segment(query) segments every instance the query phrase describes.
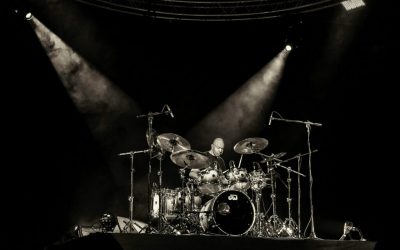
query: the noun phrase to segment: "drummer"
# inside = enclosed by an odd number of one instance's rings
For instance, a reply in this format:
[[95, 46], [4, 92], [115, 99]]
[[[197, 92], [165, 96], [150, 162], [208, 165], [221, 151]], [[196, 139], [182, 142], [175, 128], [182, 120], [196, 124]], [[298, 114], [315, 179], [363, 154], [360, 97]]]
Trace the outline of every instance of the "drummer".
[[[224, 148], [224, 140], [218, 137], [213, 140], [213, 142], [209, 151], [205, 152], [205, 154], [209, 157], [211, 161], [211, 166], [209, 167], [217, 167], [218, 170], [222, 172], [226, 169], [225, 163], [222, 157], [220, 156], [223, 154]], [[191, 169], [191, 170], [188, 176], [194, 179], [198, 179], [200, 176], [201, 169]], [[226, 178], [222, 178], [221, 182], [223, 183], [221, 184], [228, 184], [228, 180]]]

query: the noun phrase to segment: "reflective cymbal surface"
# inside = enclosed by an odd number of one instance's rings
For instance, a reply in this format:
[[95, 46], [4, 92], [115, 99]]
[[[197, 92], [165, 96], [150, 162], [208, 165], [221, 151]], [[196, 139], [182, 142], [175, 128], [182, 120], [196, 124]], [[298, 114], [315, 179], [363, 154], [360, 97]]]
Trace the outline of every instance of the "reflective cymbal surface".
[[206, 154], [199, 151], [193, 150], [183, 150], [181, 151], [175, 152], [171, 154], [170, 158], [171, 158], [172, 162], [181, 167], [186, 167], [190, 169], [201, 169], [206, 168], [209, 164], [210, 160], [208, 156]]
[[171, 152], [175, 152], [185, 150], [187, 150], [191, 148], [190, 144], [186, 139], [179, 135], [172, 133], [164, 133], [157, 136], [157, 142], [160, 146], [160, 147], [166, 151]]
[[254, 137], [256, 138], [248, 138], [238, 142], [238, 143], [235, 144], [234, 149], [235, 152], [241, 154], [252, 154], [260, 151], [266, 148], [268, 144], [268, 140], [264, 138]]

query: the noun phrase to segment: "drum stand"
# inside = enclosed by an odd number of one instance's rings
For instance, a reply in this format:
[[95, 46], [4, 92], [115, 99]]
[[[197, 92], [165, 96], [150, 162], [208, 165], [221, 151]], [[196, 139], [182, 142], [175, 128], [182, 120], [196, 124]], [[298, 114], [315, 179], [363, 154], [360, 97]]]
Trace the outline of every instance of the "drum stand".
[[275, 195], [276, 184], [274, 174], [275, 176], [275, 171], [272, 166], [267, 169], [269, 170], [271, 177], [271, 198], [272, 202], [273, 214], [268, 218], [267, 223], [267, 232], [268, 236], [273, 237], [278, 237], [283, 224], [282, 220], [279, 218], [276, 212], [276, 193]]
[[311, 154], [312, 154], [310, 142], [311, 126], [316, 126], [320, 127], [323, 125], [320, 123], [316, 123], [308, 121], [292, 120], [280, 118], [272, 117], [272, 112], [271, 114], [270, 121], [275, 120], [293, 123], [297, 123], [306, 125], [307, 133], [308, 158], [309, 172], [309, 187], [310, 209], [310, 219], [308, 223], [311, 223], [311, 230], [310, 234], [308, 238], [311, 239], [319, 239], [316, 235], [315, 231], [314, 222], [314, 214], [313, 197], [312, 192], [313, 184], [313, 180], [311, 164]]
[[263, 222], [265, 218], [265, 216], [260, 210], [260, 202], [262, 194], [261, 193], [262, 189], [257, 189], [259, 190], [254, 190], [256, 193], [256, 211], [255, 226], [253, 229], [253, 235], [256, 237], [262, 237], [266, 236], [264, 232], [264, 227]]
[[[154, 116], [160, 115], [164, 115], [164, 114], [173, 116], [170, 110], [164, 111], [164, 110], [167, 105], [164, 105], [163, 109], [159, 112], [150, 112], [147, 114], [137, 115], [136, 118], [147, 118], [148, 122], [148, 126], [147, 133], [149, 134], [150, 138], [148, 142], [150, 149], [148, 150], [149, 154], [148, 168], [147, 181], [147, 186], [148, 198], [149, 198], [147, 206], [148, 210], [147, 209], [149, 219], [149, 223], [151, 220], [150, 212], [151, 202], [152, 202], [150, 198], [151, 196], [151, 192], [152, 188], [151, 183], [151, 177], [152, 169], [151, 160], [152, 160], [154, 156], [152, 155], [155, 147], [154, 143], [153, 132], [153, 122]], [[160, 162], [160, 170], [159, 174], [160, 182], [160, 192], [161, 190], [161, 159]], [[161, 219], [161, 212], [159, 212], [159, 216]], [[163, 197], [159, 197], [161, 201]], [[161, 226], [159, 222], [159, 227]]]
[[288, 167], [288, 176], [287, 180], [288, 186], [287, 184], [288, 190], [288, 196], [286, 200], [288, 204], [288, 216], [283, 223], [281, 234], [284, 234], [288, 236], [289, 237], [296, 238], [298, 230], [298, 225], [297, 227], [296, 223], [291, 216], [291, 200], [292, 202], [291, 195], [291, 176], [290, 178], [291, 169], [292, 168]]

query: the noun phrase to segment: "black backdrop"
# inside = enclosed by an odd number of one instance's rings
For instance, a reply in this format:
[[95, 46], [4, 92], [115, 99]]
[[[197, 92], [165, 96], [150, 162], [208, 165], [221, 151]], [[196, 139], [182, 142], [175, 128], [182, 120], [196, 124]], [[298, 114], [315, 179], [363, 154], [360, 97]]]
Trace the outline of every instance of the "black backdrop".
[[[341, 236], [343, 222], [348, 219], [361, 229], [367, 239], [382, 241], [386, 238], [386, 225], [393, 219], [390, 215], [393, 199], [389, 199], [396, 163], [395, 144], [396, 110], [394, 93], [389, 86], [396, 85], [394, 47], [392, 37], [394, 29], [394, 11], [380, 3], [369, 3], [362, 9], [347, 13], [340, 6], [323, 11], [274, 19], [242, 22], [206, 23], [154, 20], [107, 11], [68, 1], [39, 3], [29, 1], [24, 5], [7, 5], [2, 11], [4, 32], [3, 41], [3, 107], [4, 141], [3, 180], [7, 222], [5, 226], [9, 235], [10, 245], [26, 247], [31, 246], [39, 248], [58, 240], [75, 225], [93, 223], [104, 211], [128, 217], [129, 173], [129, 159], [121, 158], [112, 159], [93, 136], [86, 122], [87, 117], [75, 107], [35, 34], [21, 12], [30, 8], [35, 16], [137, 103], [139, 112], [159, 111], [166, 102], [173, 110], [175, 118], [157, 117], [154, 124], [158, 132], [172, 132], [184, 136], [195, 125], [278, 53], [288, 37], [295, 39], [299, 46], [289, 56], [272, 107], [266, 107], [263, 129], [252, 136], [265, 137], [270, 141], [265, 153], [288, 152], [286, 158], [306, 150], [306, 127], [275, 122], [267, 127], [269, 114], [274, 109], [288, 119], [308, 120], [322, 123], [324, 127], [311, 129], [311, 145], [320, 151], [313, 155], [314, 197], [316, 228], [317, 235], [322, 238], [336, 239]], [[144, 135], [147, 125], [145, 121], [134, 119], [135, 114], [120, 123], [126, 126], [113, 145], [124, 151], [144, 149], [146, 145]], [[135, 218], [144, 221], [147, 195], [146, 176], [148, 170], [146, 155], [136, 157]], [[165, 184], [171, 188], [179, 186], [178, 168], [167, 159], [164, 166]], [[303, 228], [309, 219], [306, 180], [303, 189]], [[227, 145], [225, 159], [238, 161], [239, 157], [232, 151], [233, 145]], [[135, 141], [122, 143], [118, 147], [118, 139], [129, 133], [135, 134]], [[283, 218], [286, 214], [283, 193], [278, 209]], [[193, 147], [205, 151], [207, 142], [191, 142]], [[305, 174], [307, 165], [305, 158], [303, 164]]]

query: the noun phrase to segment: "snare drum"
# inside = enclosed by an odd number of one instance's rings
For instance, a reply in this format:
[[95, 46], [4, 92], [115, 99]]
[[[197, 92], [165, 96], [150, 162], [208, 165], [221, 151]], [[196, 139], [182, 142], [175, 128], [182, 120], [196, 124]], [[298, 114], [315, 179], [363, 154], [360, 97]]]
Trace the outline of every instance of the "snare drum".
[[225, 176], [229, 183], [229, 190], [237, 190], [246, 191], [250, 186], [249, 180], [248, 177], [247, 169], [241, 168], [230, 168], [225, 174]]
[[198, 186], [198, 190], [203, 194], [213, 194], [218, 192], [222, 190], [222, 187], [220, 183], [220, 176], [223, 176], [222, 175], [219, 170], [212, 168], [207, 168], [199, 172]]

